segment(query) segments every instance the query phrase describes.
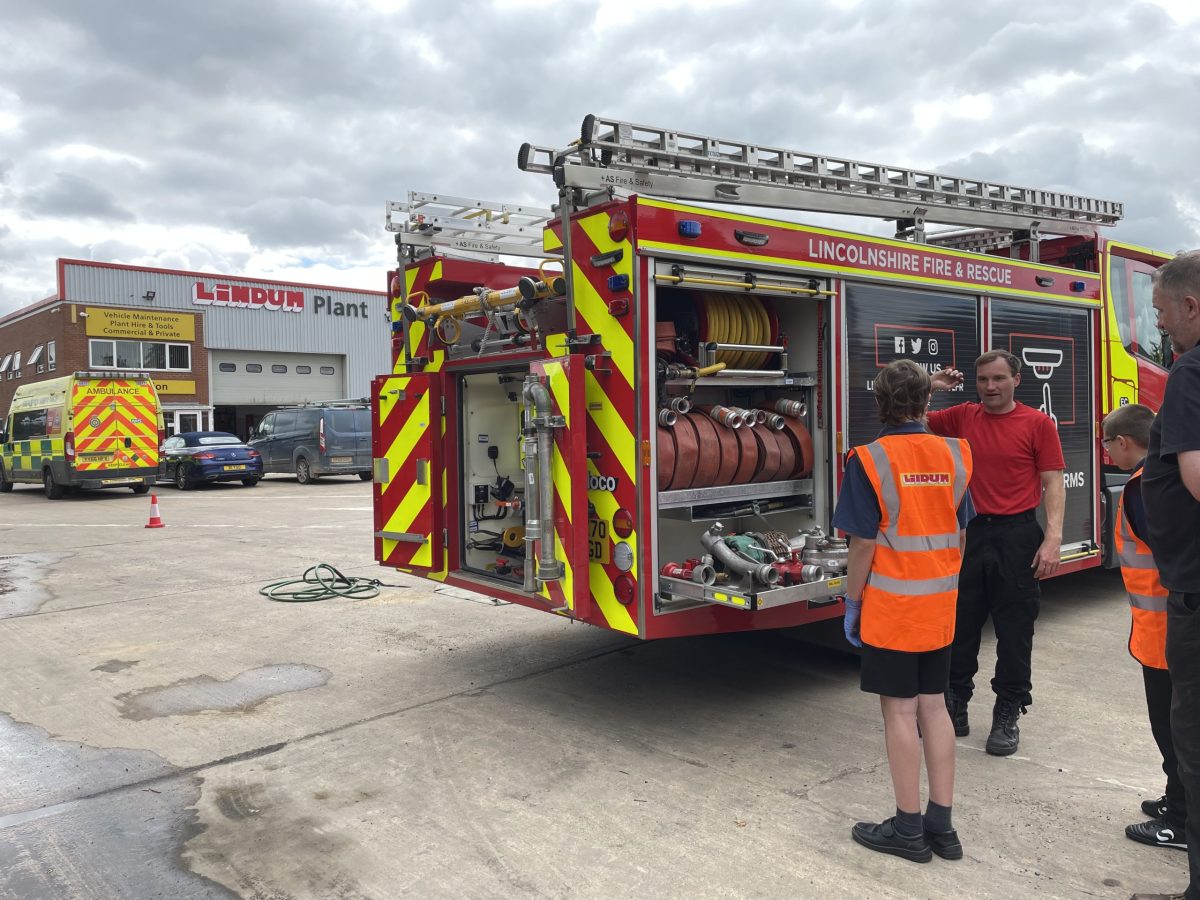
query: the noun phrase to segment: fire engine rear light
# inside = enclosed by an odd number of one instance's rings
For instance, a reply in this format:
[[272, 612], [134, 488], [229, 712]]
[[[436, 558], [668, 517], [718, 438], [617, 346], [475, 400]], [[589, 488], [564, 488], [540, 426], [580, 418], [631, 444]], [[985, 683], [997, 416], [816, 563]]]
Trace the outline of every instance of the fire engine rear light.
[[621, 575], [616, 578], [614, 582], [614, 593], [618, 601], [623, 605], [628, 606], [633, 602], [635, 593], [635, 581], [628, 575]]
[[623, 273], [614, 275], [608, 277], [607, 282], [608, 289], [614, 292], [624, 291], [628, 289], [630, 279], [628, 274]]
[[690, 238], [696, 238], [701, 235], [702, 227], [701, 222], [694, 220], [683, 220], [678, 223], [678, 232], [681, 237]]
[[324, 417], [321, 417], [319, 424], [319, 431], [318, 435], [319, 449], [320, 453], [325, 453], [327, 448], [326, 446], [325, 425]]
[[612, 519], [612, 525], [614, 533], [619, 537], [623, 539], [627, 538], [633, 533], [634, 527], [634, 521], [633, 516], [629, 510], [620, 507], [614, 515]]
[[628, 214], [624, 210], [613, 213], [609, 218], [608, 227], [608, 233], [611, 240], [618, 243], [624, 241], [628, 236], [630, 225]]

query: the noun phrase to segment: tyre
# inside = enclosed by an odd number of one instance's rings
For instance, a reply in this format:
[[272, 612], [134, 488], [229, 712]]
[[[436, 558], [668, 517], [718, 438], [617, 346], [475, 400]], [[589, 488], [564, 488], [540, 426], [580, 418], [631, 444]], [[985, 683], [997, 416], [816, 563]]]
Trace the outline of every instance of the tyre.
[[13, 491], [13, 483], [7, 479], [2, 463], [0, 463], [0, 493], [7, 493]]
[[188, 477], [186, 468], [180, 464], [176, 469], [174, 478], [174, 482], [177, 488], [181, 491], [190, 489], [192, 484]]
[[134, 494], [141, 495], [148, 493], [150, 489], [148, 485], [141, 484], [131, 486], [131, 489]]
[[359, 472], [358, 475], [361, 481], [372, 481], [372, 472]]
[[299, 483], [303, 485], [311, 484], [316, 481], [317, 477], [312, 471], [309, 461], [304, 457], [299, 457], [296, 461], [295, 468], [296, 476]]
[[52, 470], [46, 467], [43, 471], [43, 483], [45, 496], [51, 500], [57, 500], [62, 498], [64, 494], [64, 487], [55, 481]]
[[247, 487], [253, 487], [257, 485], [260, 480], [259, 476], [240, 479], [242, 484]]

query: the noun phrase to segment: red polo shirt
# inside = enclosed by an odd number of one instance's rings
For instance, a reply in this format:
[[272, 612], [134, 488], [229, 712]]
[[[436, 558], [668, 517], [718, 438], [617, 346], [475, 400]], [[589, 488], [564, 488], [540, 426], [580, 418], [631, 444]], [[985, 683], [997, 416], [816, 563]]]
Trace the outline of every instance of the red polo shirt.
[[1060, 439], [1053, 421], [1043, 413], [1018, 401], [1010, 412], [997, 415], [986, 412], [980, 403], [968, 402], [928, 414], [928, 428], [935, 434], [966, 439], [971, 447], [974, 463], [970, 489], [978, 513], [984, 515], [1010, 515], [1037, 508], [1042, 498], [1041, 472], [1065, 469]]

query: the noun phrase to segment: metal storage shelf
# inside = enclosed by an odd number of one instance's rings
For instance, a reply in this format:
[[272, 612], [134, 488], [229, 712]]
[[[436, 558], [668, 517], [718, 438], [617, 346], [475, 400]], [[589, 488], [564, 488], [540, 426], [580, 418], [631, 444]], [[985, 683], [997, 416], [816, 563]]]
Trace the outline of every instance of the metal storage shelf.
[[702, 377], [695, 379], [669, 379], [664, 382], [667, 387], [716, 387], [720, 388], [763, 387], [814, 387], [817, 382], [815, 376], [808, 373], [789, 373], [784, 375], [744, 376], [733, 376], [723, 377], [719, 375]]
[[732, 501], [742, 501], [775, 498], [811, 494], [813, 489], [812, 478], [750, 484], [743, 484], [660, 492], [658, 496], [658, 505], [660, 509], [668, 509]]

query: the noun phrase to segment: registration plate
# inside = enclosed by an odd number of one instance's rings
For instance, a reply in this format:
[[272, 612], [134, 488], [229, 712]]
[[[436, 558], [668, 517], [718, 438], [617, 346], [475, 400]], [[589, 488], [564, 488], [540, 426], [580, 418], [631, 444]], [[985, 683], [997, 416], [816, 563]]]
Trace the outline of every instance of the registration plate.
[[114, 479], [103, 479], [99, 482], [103, 485], [118, 485], [136, 483], [140, 482], [140, 478], [118, 478]]
[[608, 536], [608, 521], [597, 519], [589, 519], [589, 561], [607, 565], [611, 563], [611, 542]]
[[242, 471], [247, 469], [247, 464], [234, 464], [232, 465], [224, 465], [223, 467], [224, 471]]
[[336, 465], [349, 465], [352, 461], [352, 457], [346, 456], [340, 456], [336, 457], [331, 457], [331, 464]]

